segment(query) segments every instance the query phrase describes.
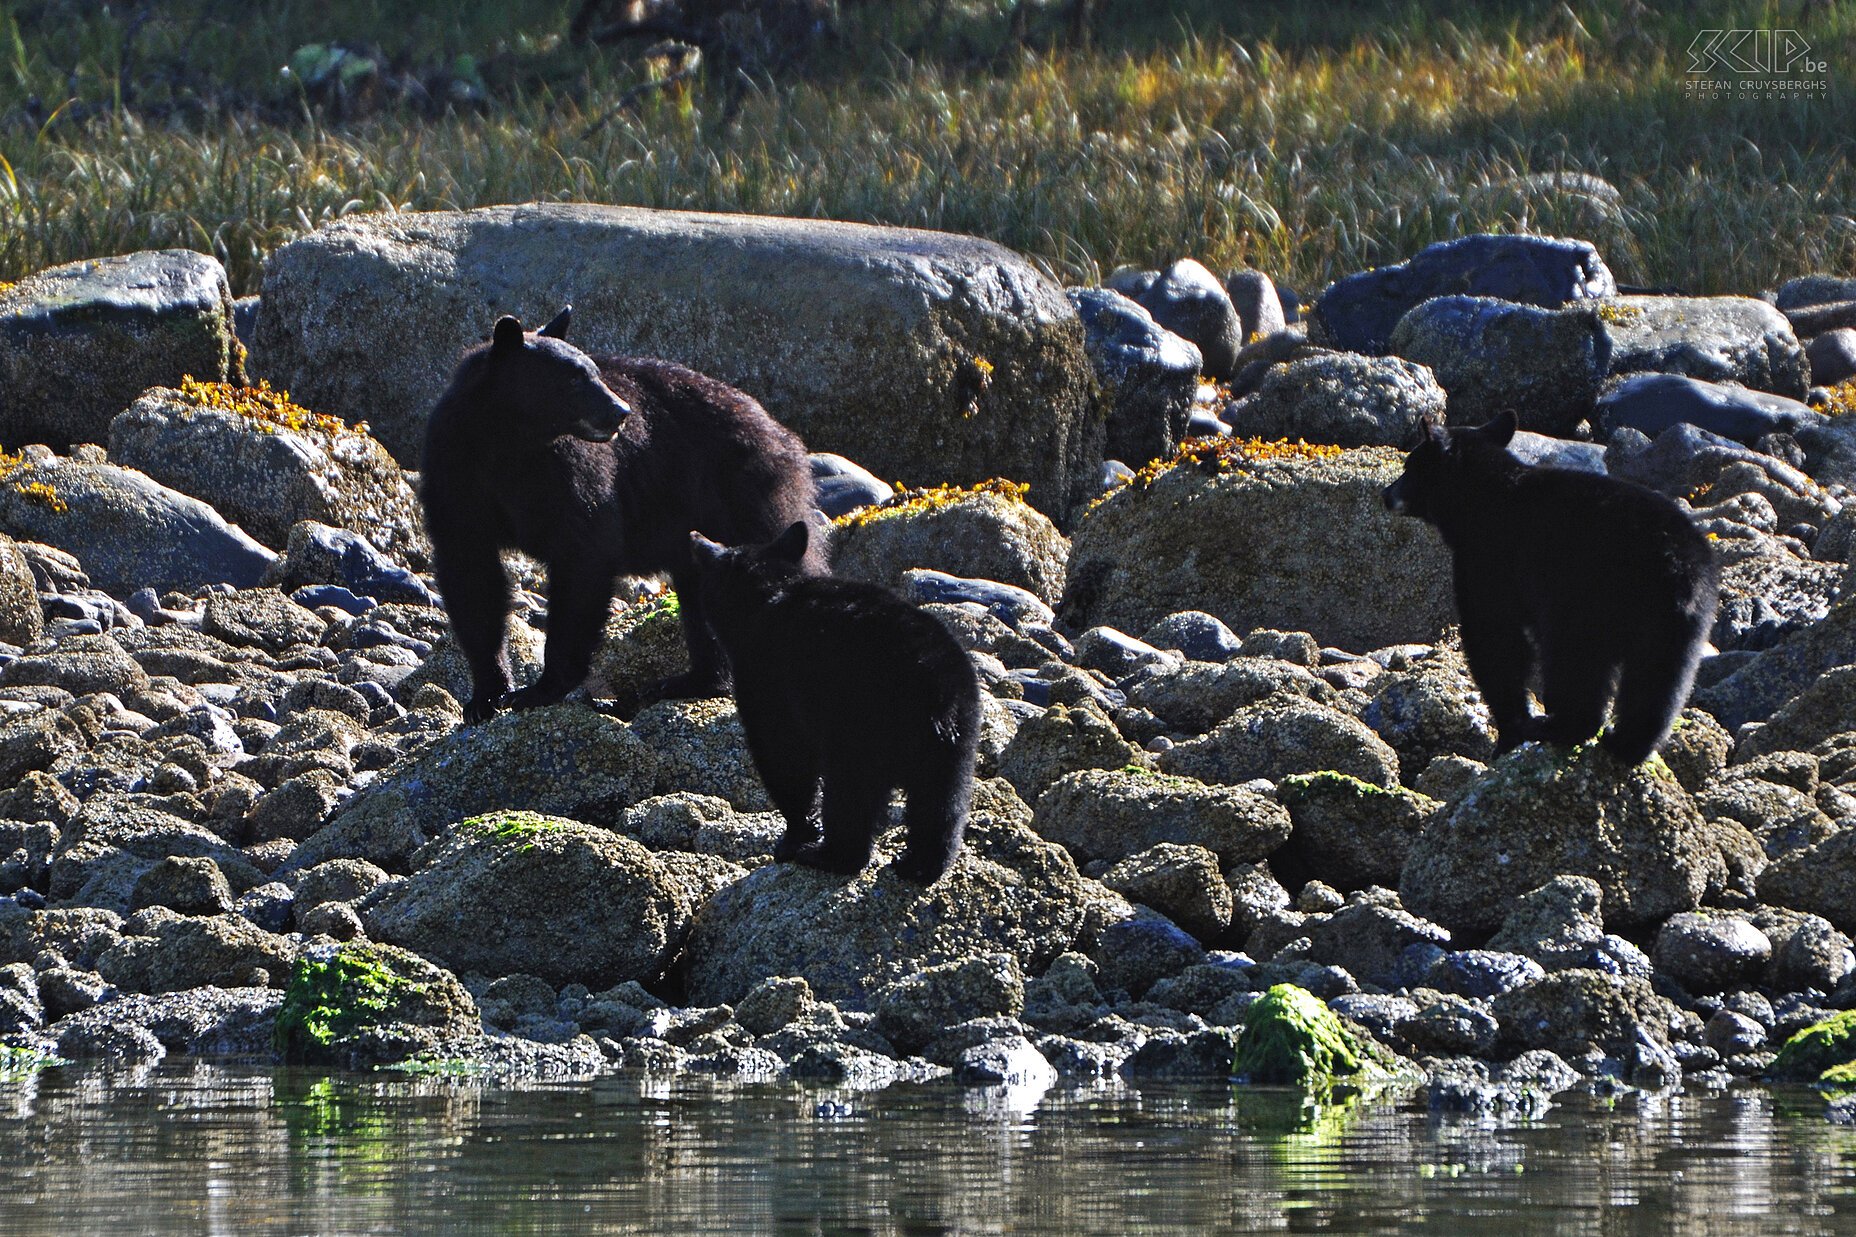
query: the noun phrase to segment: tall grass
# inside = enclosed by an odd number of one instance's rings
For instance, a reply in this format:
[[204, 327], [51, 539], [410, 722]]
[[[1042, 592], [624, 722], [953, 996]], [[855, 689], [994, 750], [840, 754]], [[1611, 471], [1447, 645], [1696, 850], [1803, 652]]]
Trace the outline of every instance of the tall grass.
[[[1222, 7], [1295, 12], [1271, 26], [1218, 23], [1207, 4], [1179, 4], [1157, 20], [1112, 5], [1096, 47], [987, 55], [923, 53], [894, 22], [809, 76], [751, 89], [731, 116], [715, 82], [647, 95], [636, 111], [611, 112], [640, 72], [619, 57], [574, 58], [513, 42], [516, 23], [490, 32], [461, 23], [423, 33], [435, 56], [502, 44], [501, 62], [533, 67], [485, 109], [431, 117], [403, 107], [334, 127], [309, 112], [184, 102], [186, 76], [144, 52], [143, 82], [121, 106], [106, 26], [68, 31], [57, 49], [0, 18], [0, 109], [12, 117], [0, 130], [0, 280], [75, 257], [177, 245], [217, 253], [240, 291], [257, 290], [264, 256], [290, 238], [349, 211], [451, 208], [538, 199], [791, 214], [947, 229], [987, 236], [1025, 253], [1066, 281], [1092, 281], [1114, 265], [1193, 255], [1217, 268], [1251, 264], [1304, 289], [1466, 231], [1523, 229], [1591, 238], [1623, 280], [1703, 291], [1754, 290], [1809, 269], [1856, 269], [1856, 108], [1847, 84], [1856, 17], [1827, 11], [1801, 26], [1829, 68], [1829, 90], [1791, 99], [1707, 102], [1688, 95], [1684, 51], [1701, 17], [1631, 18], [1632, 5], [1448, 5], [1426, 9], [1338, 3]], [[273, 45], [229, 61], [228, 83], [276, 90], [270, 69], [305, 32], [308, 8], [275, 4], [246, 43]], [[20, 99], [45, 90], [65, 63], [86, 119], [22, 123]], [[1771, 5], [1714, 6], [1706, 25], [1798, 25]], [[565, 16], [561, 3], [511, 6], [504, 20], [541, 28]], [[372, 0], [361, 15], [388, 25], [397, 6]], [[959, 37], [982, 44], [989, 27], [968, 25]], [[1617, 195], [1577, 177], [1601, 176]]]

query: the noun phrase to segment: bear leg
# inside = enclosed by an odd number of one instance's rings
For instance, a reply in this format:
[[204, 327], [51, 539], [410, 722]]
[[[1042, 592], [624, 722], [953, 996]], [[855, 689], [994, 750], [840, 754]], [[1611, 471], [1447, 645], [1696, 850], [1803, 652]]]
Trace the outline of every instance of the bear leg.
[[1699, 619], [1685, 621], [1674, 630], [1658, 631], [1658, 638], [1641, 640], [1624, 662], [1612, 724], [1601, 740], [1606, 749], [1626, 764], [1634, 765], [1648, 759], [1668, 736], [1690, 694], [1706, 632]]
[[612, 578], [601, 573], [550, 562], [549, 567], [550, 596], [543, 672], [535, 682], [506, 696], [503, 703], [511, 709], [526, 709], [557, 703], [586, 680], [592, 656], [602, 636], [612, 594]]
[[472, 674], [472, 695], [462, 711], [465, 725], [488, 721], [511, 688], [511, 677], [505, 641], [507, 618], [513, 606], [512, 589], [495, 547], [489, 542], [451, 537], [436, 551], [435, 574], [450, 625]]
[[703, 615], [700, 578], [693, 569], [672, 571], [672, 585], [677, 593], [680, 617], [691, 661], [690, 670], [671, 676], [646, 689], [641, 702], [647, 704], [660, 700], [706, 698], [730, 694], [731, 676], [721, 647]]
[[905, 786], [907, 845], [891, 866], [904, 879], [926, 885], [934, 883], [953, 865], [964, 836], [972, 792], [972, 752], [957, 749], [948, 753], [944, 766]]
[[1458, 604], [1464, 654], [1472, 675], [1490, 711], [1497, 733], [1497, 754], [1509, 751], [1524, 741], [1537, 737], [1537, 723], [1528, 710], [1527, 683], [1533, 664], [1533, 651], [1522, 626], [1508, 616], [1465, 603], [1459, 588]]
[[1605, 712], [1617, 680], [1617, 664], [1589, 634], [1582, 637], [1568, 633], [1549, 643], [1549, 654], [1543, 661], [1541, 698], [1547, 714], [1537, 723], [1537, 737], [1552, 743], [1571, 747], [1592, 739], [1604, 724]]
[[876, 836], [887, 823], [889, 787], [871, 779], [867, 771], [848, 771], [841, 768], [828, 769], [823, 779], [821, 816], [823, 828], [822, 838], [792, 855], [794, 861], [824, 870], [849, 875], [862, 871], [871, 862]]
[[790, 861], [803, 850], [818, 845], [820, 832], [816, 816], [820, 792], [820, 773], [816, 754], [799, 740], [799, 734], [783, 721], [775, 721], [771, 726], [751, 724], [757, 720], [749, 709], [740, 709], [752, 759], [771, 800], [788, 824], [773, 853], [776, 861]]

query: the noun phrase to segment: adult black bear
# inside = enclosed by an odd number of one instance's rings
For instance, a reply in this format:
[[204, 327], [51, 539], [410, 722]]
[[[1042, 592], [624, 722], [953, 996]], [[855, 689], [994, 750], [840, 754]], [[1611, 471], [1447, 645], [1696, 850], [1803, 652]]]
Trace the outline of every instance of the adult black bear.
[[[1505, 450], [1517, 427], [1511, 412], [1476, 429], [1445, 429], [1427, 418], [1424, 441], [1406, 457], [1404, 474], [1383, 492], [1388, 507], [1436, 525], [1453, 554], [1455, 591], [1465, 655], [1497, 728], [1500, 752], [1531, 738], [1575, 745], [1598, 732], [1615, 693], [1615, 710], [1601, 742], [1629, 765], [1645, 760], [1667, 736], [1687, 698], [1717, 608], [1718, 572], [1708, 542], [1678, 503], [1653, 491], [1603, 475], [1524, 466]], [[1526, 694], [1536, 670], [1544, 716], [1532, 716]]]
[[[727, 690], [727, 672], [696, 596], [688, 536], [691, 527], [731, 541], [765, 540], [807, 515], [815, 500], [806, 452], [802, 442], [742, 391], [663, 359], [590, 357], [563, 341], [571, 306], [538, 332], [527, 335], [515, 317], [499, 318], [490, 341], [467, 352], [429, 419], [423, 466], [422, 497], [438, 582], [453, 629], [473, 674], [473, 694], [464, 712], [466, 723], [484, 720], [499, 707], [527, 708], [556, 702], [585, 680], [619, 575], [668, 575], [677, 590], [691, 664], [689, 671], [655, 686], [654, 698], [719, 694]], [[512, 693], [504, 630], [513, 599], [499, 551], [516, 548], [547, 565], [550, 597], [543, 673], [534, 683]], [[807, 570], [823, 570], [822, 554], [806, 561]]]
[[970, 803], [981, 708], [977, 676], [965, 652], [942, 623], [889, 590], [872, 584], [804, 575], [809, 529], [796, 522], [770, 545], [728, 549], [694, 532], [688, 535], [699, 567], [702, 605], [732, 667], [735, 698], [750, 751], [770, 796], [788, 823], [773, 856], [840, 873], [860, 872], [870, 861], [876, 836], [887, 825], [890, 794], [899, 787], [906, 794], [907, 845], [893, 866], [906, 879], [931, 884], [951, 866], [962, 839]]

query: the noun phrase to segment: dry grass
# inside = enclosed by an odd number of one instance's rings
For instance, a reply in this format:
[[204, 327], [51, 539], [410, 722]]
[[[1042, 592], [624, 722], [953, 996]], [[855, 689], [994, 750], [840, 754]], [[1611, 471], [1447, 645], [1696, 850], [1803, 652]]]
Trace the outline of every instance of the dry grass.
[[[237, 99], [278, 96], [268, 70], [306, 30], [294, 5], [255, 6], [272, 14], [228, 64], [224, 93], [205, 98], [146, 30], [139, 37], [143, 85], [125, 95], [103, 19], [35, 43], [37, 28], [0, 18], [0, 280], [66, 260], [148, 247], [185, 246], [219, 255], [239, 291], [256, 291], [265, 254], [297, 234], [350, 211], [450, 208], [539, 199], [778, 213], [940, 228], [987, 236], [1028, 254], [1066, 282], [1093, 281], [1116, 264], [1195, 256], [1215, 267], [1255, 265], [1302, 289], [1470, 231], [1519, 229], [1591, 238], [1623, 280], [1703, 291], [1755, 290], [1800, 272], [1856, 269], [1856, 175], [1849, 158], [1856, 108], [1844, 83], [1856, 49], [1856, 16], [1826, 12], [1801, 20], [1768, 4], [1713, 6], [1707, 25], [1799, 25], [1830, 69], [1828, 91], [1790, 100], [1703, 101], [1687, 94], [1685, 48], [1703, 19], [1677, 13], [1634, 24], [1624, 1], [1580, 7], [1513, 3], [1413, 8], [1367, 3], [1321, 5], [1319, 16], [1209, 20], [1207, 5], [1180, 4], [1162, 19], [1110, 16], [1098, 48], [970, 56], [992, 28], [971, 22], [927, 55], [894, 22], [807, 76], [751, 90], [730, 119], [715, 83], [649, 96], [638, 112], [608, 114], [641, 71], [617, 57], [583, 58], [464, 21], [415, 33], [437, 58], [466, 45], [503, 49], [483, 62], [511, 78], [486, 108], [436, 116], [401, 107], [332, 127], [306, 109], [240, 106]], [[48, 98], [65, 64], [78, 102], [47, 124], [24, 118], [27, 94]], [[565, 4], [510, 5], [507, 21], [545, 29]], [[384, 29], [393, 16], [379, 0], [358, 7]], [[1604, 178], [1616, 199], [1582, 181], [1579, 173]]]

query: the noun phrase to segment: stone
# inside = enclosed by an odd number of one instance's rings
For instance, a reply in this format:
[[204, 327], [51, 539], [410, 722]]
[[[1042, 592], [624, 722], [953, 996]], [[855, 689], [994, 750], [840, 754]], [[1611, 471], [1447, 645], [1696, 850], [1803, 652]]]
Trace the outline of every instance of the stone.
[[1286, 777], [1278, 784], [1277, 799], [1287, 810], [1295, 827], [1276, 862], [1308, 873], [1343, 891], [1396, 886], [1413, 844], [1442, 803], [1401, 786], [1381, 787], [1341, 773], [1325, 771]]
[[1160, 776], [1139, 770], [1081, 770], [1061, 777], [1039, 798], [1033, 824], [1039, 835], [1065, 846], [1081, 860], [1121, 860], [1166, 843], [1202, 848], [1216, 855], [1221, 866], [1258, 862], [1276, 850], [1290, 834], [1290, 815], [1269, 797], [1239, 786], [1210, 786], [1191, 779]]
[[1485, 1056], [1493, 1050], [1499, 1037], [1500, 1025], [1496, 1017], [1479, 1003], [1455, 998], [1447, 998], [1430, 1003], [1397, 1025], [1397, 1034], [1418, 1053], [1437, 1056]]
[[1856, 862], [1856, 830], [1845, 827], [1825, 839], [1778, 856], [1758, 878], [1758, 897], [1764, 903], [1820, 916], [1844, 933], [1856, 933], [1856, 890], [1847, 876]]
[[657, 780], [657, 757], [624, 723], [573, 704], [501, 715], [482, 725], [445, 734], [406, 766], [369, 785], [291, 854], [290, 869], [303, 869], [336, 858], [363, 858], [390, 871], [407, 872], [413, 853], [457, 821], [520, 802], [527, 810], [574, 819], [605, 820], [653, 794]]
[[[450, 378], [457, 356], [504, 311], [540, 323], [572, 301], [576, 342], [588, 351], [671, 357], [750, 392], [815, 450], [840, 452], [882, 476], [970, 484], [1001, 473], [1032, 484], [1031, 502], [1058, 515], [1091, 483], [1102, 451], [1080, 321], [1061, 291], [1017, 256], [990, 242], [947, 234], [831, 222], [588, 205], [534, 204], [465, 211], [350, 215], [276, 250], [268, 260], [253, 365], [305, 405], [362, 419], [404, 465], [417, 460], [425, 415]], [[392, 321], [398, 346], [382, 352], [378, 332]], [[357, 302], [379, 307], [375, 313], [354, 314]]]
[[19, 539], [49, 543], [80, 558], [92, 584], [109, 594], [125, 597], [142, 587], [190, 593], [206, 584], [224, 583], [243, 588], [258, 585], [277, 556], [201, 501], [161, 485], [139, 472], [104, 463], [54, 457], [12, 471], [9, 485], [0, 486], [0, 530]]
[[1321, 703], [1331, 703], [1336, 695], [1332, 688], [1305, 668], [1267, 657], [1240, 656], [1218, 663], [1184, 661], [1157, 666], [1127, 686], [1128, 703], [1151, 712], [1170, 730], [1196, 736], [1210, 731], [1241, 708], [1253, 706], [1279, 694], [1300, 696]]
[[1283, 302], [1270, 276], [1261, 270], [1245, 269], [1232, 272], [1226, 279], [1224, 286], [1239, 317], [1242, 337], [1246, 344], [1274, 335], [1284, 330], [1287, 324]]
[[1585, 968], [1551, 972], [1535, 981], [1494, 997], [1490, 1008], [1500, 1024], [1502, 1041], [1524, 1050], [1549, 1050], [1563, 1057], [1576, 1057], [1596, 1049], [1612, 1056], [1629, 1054], [1641, 1039], [1667, 1046], [1674, 1008], [1652, 990], [1647, 979], [1616, 976]]
[[1148, 484], [1123, 487], [1092, 508], [1075, 527], [1060, 617], [1078, 629], [1100, 624], [1141, 632], [1171, 614], [1190, 609], [1210, 613], [1238, 632], [1260, 628], [1308, 632], [1322, 644], [1353, 651], [1433, 638], [1455, 618], [1449, 553], [1427, 527], [1386, 511], [1380, 494], [1402, 471], [1402, 455], [1385, 447], [1350, 450], [1235, 444], [1204, 454], [1180, 457]]
[[289, 938], [265, 932], [237, 914], [185, 916], [157, 906], [143, 911], [126, 923], [123, 937], [100, 955], [96, 968], [103, 978], [123, 991], [155, 993], [210, 987], [267, 986], [274, 980], [281, 983], [295, 962], [299, 946]]
[[866, 509], [841, 521], [833, 530], [831, 553], [833, 575], [900, 589], [910, 568], [932, 569], [956, 576], [989, 580], [1028, 590], [1049, 606], [1061, 596], [1069, 544], [1046, 515], [1028, 505], [1009, 485], [996, 490], [905, 492], [890, 505]]
[[1219, 619], [1202, 611], [1180, 611], [1160, 619], [1142, 635], [1142, 639], [1159, 649], [1179, 651], [1187, 660], [1205, 662], [1223, 662], [1241, 651], [1241, 640]]
[[688, 999], [699, 1004], [737, 1001], [766, 976], [803, 977], [818, 996], [848, 1010], [869, 1010], [883, 986], [931, 966], [1002, 953], [1011, 954], [1022, 973], [1035, 974], [1071, 945], [1084, 923], [1087, 896], [1083, 880], [1063, 850], [1039, 838], [1028, 829], [1029, 811], [1007, 787], [996, 780], [978, 784], [965, 844], [950, 872], [929, 889], [900, 880], [885, 865], [901, 844], [899, 832], [880, 841], [878, 861], [851, 879], [789, 863], [763, 866], [709, 899], [696, 915], [681, 964]]
[[1308, 1090], [1342, 1078], [1372, 1073], [1376, 1057], [1367, 1042], [1313, 995], [1291, 985], [1275, 985], [1247, 1010], [1232, 1069], [1233, 1073], [1253, 1084], [1294, 1086]]
[[[1767, 723], [1748, 734], [1736, 745], [1735, 760], [1744, 761], [1763, 754], [1789, 750], [1805, 750], [1822, 741], [1851, 729], [1851, 719], [1856, 717], [1856, 665], [1841, 665], [1827, 670], [1773, 713]], [[1853, 609], [1847, 600], [1838, 609]]]
[[1624, 427], [1637, 429], [1654, 438], [1675, 424], [1688, 423], [1706, 431], [1751, 446], [1770, 433], [1793, 433], [1826, 420], [1799, 399], [1674, 373], [1632, 373], [1608, 382], [1596, 400], [1597, 424], [1608, 435]]
[[482, 1031], [475, 1000], [453, 974], [409, 951], [385, 944], [352, 942], [331, 947], [314, 947], [296, 967], [275, 1019], [275, 1048], [285, 1062], [359, 1069], [421, 1055], [442, 1056], [443, 1050]]
[[288, 527], [284, 553], [264, 581], [293, 595], [303, 589], [320, 585], [336, 585], [347, 589], [357, 598], [370, 598], [377, 602], [435, 606], [439, 599], [415, 574], [391, 560], [361, 533], [305, 519]]
[[28, 561], [12, 538], [0, 534], [0, 643], [26, 647], [37, 643], [45, 633], [44, 614], [39, 601], [35, 578]]
[[1159, 325], [1193, 344], [1202, 355], [1204, 375], [1217, 381], [1232, 376], [1235, 359], [1246, 340], [1239, 316], [1222, 284], [1202, 264], [1190, 258], [1181, 258], [1160, 272], [1117, 271], [1108, 281], [1109, 288], [1128, 296], [1145, 308]]
[[1220, 872], [1218, 856], [1203, 847], [1162, 842], [1118, 862], [1101, 875], [1102, 884], [1132, 900], [1159, 911], [1204, 943], [1219, 940], [1231, 923], [1233, 907], [1231, 892]]
[[218, 915], [233, 911], [233, 897], [229, 882], [212, 859], [204, 856], [173, 856], [160, 860], [136, 882], [128, 904], [131, 911], [151, 906], [163, 906], [185, 915]]
[[320, 616], [292, 601], [276, 589], [259, 588], [227, 593], [214, 592], [206, 598], [201, 627], [203, 633], [237, 647], [254, 647], [276, 655], [295, 645], [317, 643], [327, 625]]
[[373, 438], [336, 417], [312, 413], [264, 389], [209, 385], [150, 389], [110, 422], [108, 445], [112, 463], [139, 470], [161, 484], [203, 500], [266, 546], [283, 549], [296, 522], [308, 520], [352, 530], [394, 557], [421, 567], [430, 564], [418, 499], [394, 458]]
[[1265, 439], [1299, 439], [1348, 447], [1380, 446], [1404, 448], [1414, 441], [1423, 416], [1444, 417], [1446, 394], [1428, 368], [1399, 357], [1372, 357], [1346, 352], [1317, 352], [1269, 368], [1255, 391], [1226, 406], [1224, 417], [1235, 435]]
[[224, 269], [214, 257], [188, 250], [172, 249], [85, 260], [50, 268], [0, 289], [0, 443], [45, 443], [63, 452], [76, 443], [102, 443], [111, 420], [147, 388], [178, 383], [185, 374], [220, 382], [235, 372], [232, 300]]
[[1648, 925], [1696, 907], [1705, 893], [1725, 886], [1730, 858], [1758, 845], [1734, 823], [1704, 820], [1688, 793], [1654, 761], [1628, 769], [1595, 743], [1567, 751], [1529, 742], [1496, 760], [1478, 783], [1432, 820], [1413, 846], [1398, 887], [1407, 907], [1456, 931], [1474, 935], [1499, 929], [1510, 900], [1561, 875], [1586, 875], [1600, 882], [1607, 923], [1616, 928]]
[[829, 518], [834, 520], [855, 510], [886, 502], [896, 494], [894, 488], [860, 465], [838, 454], [827, 452], [815, 452], [809, 456], [818, 507]]
[[1495, 737], [1489, 712], [1460, 653], [1442, 648], [1407, 667], [1378, 677], [1368, 687], [1371, 696], [1359, 710], [1359, 718], [1397, 752], [1402, 769], [1423, 770], [1440, 757], [1455, 756], [1485, 762], [1494, 756]]
[[1387, 343], [1393, 354], [1428, 368], [1448, 396], [1451, 421], [1461, 425], [1481, 425], [1503, 411], [1514, 411], [1522, 429], [1565, 438], [1590, 414], [1603, 371], [1600, 312], [1582, 299], [1559, 309], [1475, 296], [1447, 295], [1423, 302], [1402, 317]]
[[1785, 315], [1766, 302], [1750, 297], [1618, 296], [1604, 299], [1598, 310], [1601, 336], [1600, 350], [1608, 376], [1640, 372], [1676, 374], [1706, 382], [1728, 382], [1796, 400], [1803, 400], [1809, 383], [1803, 350]]
[[1008, 953], [973, 957], [929, 967], [884, 986], [875, 996], [875, 1028], [903, 1053], [918, 1053], [946, 1029], [974, 1019], [996, 1017], [1016, 1018], [1024, 1007], [1024, 979], [1016, 958]]
[[1840, 327], [1815, 336], [1806, 343], [1805, 348], [1811, 383], [1818, 386], [1836, 386], [1856, 377], [1856, 328]]
[[1139, 998], [1160, 982], [1206, 962], [1207, 953], [1201, 941], [1156, 910], [1136, 905], [1131, 913], [1099, 928], [1087, 952], [1098, 970], [1098, 982], [1105, 993], [1123, 992]]
[[1376, 355], [1386, 353], [1393, 329], [1408, 310], [1433, 297], [1456, 293], [1552, 308], [1566, 303], [1616, 295], [1617, 282], [1589, 242], [1536, 236], [1479, 234], [1430, 245], [1405, 262], [1347, 276], [1330, 285], [1314, 305], [1310, 317], [1310, 340], [1345, 350]]
[[1145, 308], [1122, 294], [1106, 288], [1066, 288], [1085, 330], [1085, 348], [1107, 407], [1106, 456], [1137, 467], [1152, 459], [1169, 456], [1184, 439], [1203, 361], [1197, 346], [1159, 325]]
[[656, 793], [686, 792], [723, 798], [739, 811], [756, 812], [773, 808], [752, 760], [733, 700], [727, 696], [703, 699], [658, 701], [644, 709], [632, 720], [631, 735], [654, 757], [656, 768]]
[[367, 907], [364, 919], [370, 938], [406, 947], [453, 970], [497, 975], [531, 974], [553, 984], [582, 983], [595, 990], [628, 980], [653, 981], [662, 973], [687, 925], [680, 893], [656, 858], [630, 839], [574, 821], [527, 812], [498, 812], [468, 819], [419, 853], [420, 867], [404, 882], [396, 883]]
[[1785, 311], [1841, 302], [1856, 299], [1856, 278], [1824, 274], [1811, 274], [1786, 280], [1777, 291], [1774, 303], [1779, 310]]
[[79, 697], [102, 693], [124, 698], [149, 689], [149, 675], [108, 635], [71, 637], [59, 642], [56, 648], [15, 658], [0, 667], [0, 687], [15, 688], [38, 686], [58, 687]]
[[1145, 766], [1142, 751], [1124, 739], [1096, 704], [1086, 702], [1070, 707], [1058, 703], [1020, 725], [997, 759], [998, 772], [1029, 802], [1036, 803], [1042, 794], [1066, 774], [1088, 769], [1121, 769], [1130, 765]]
[[1256, 778], [1279, 780], [1293, 774], [1333, 771], [1388, 790], [1399, 783], [1399, 761], [1395, 752], [1359, 720], [1332, 707], [1292, 696], [1276, 697], [1240, 709], [1206, 735], [1169, 748], [1157, 758], [1162, 772], [1219, 784], [1238, 785]]
[[1650, 956], [1657, 972], [1693, 994], [1720, 993], [1763, 973], [1773, 951], [1771, 942], [1759, 929], [1739, 915], [1687, 912], [1671, 916], [1659, 929]]

